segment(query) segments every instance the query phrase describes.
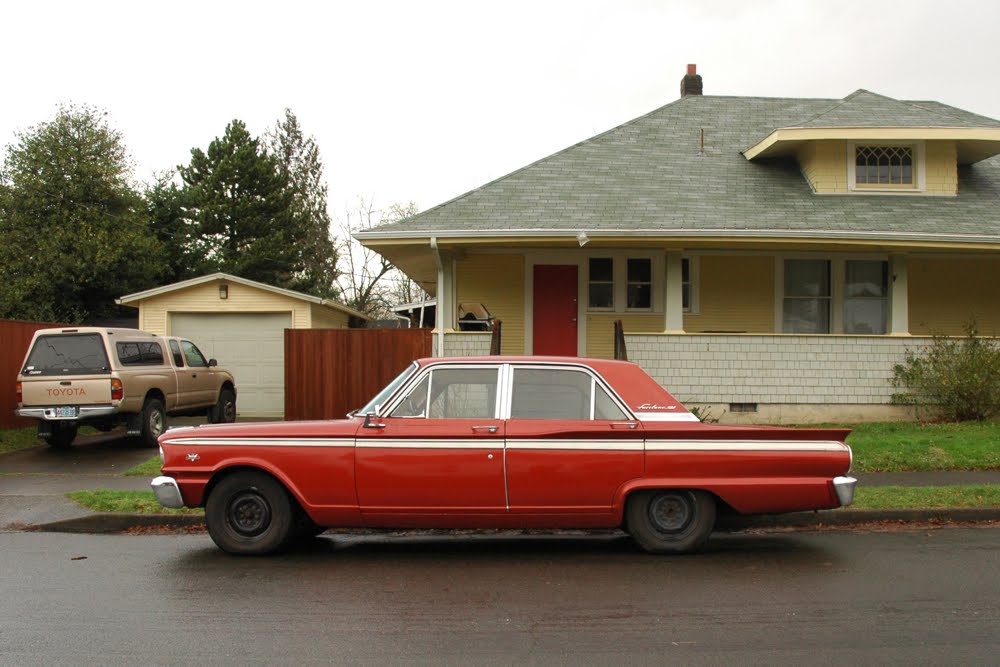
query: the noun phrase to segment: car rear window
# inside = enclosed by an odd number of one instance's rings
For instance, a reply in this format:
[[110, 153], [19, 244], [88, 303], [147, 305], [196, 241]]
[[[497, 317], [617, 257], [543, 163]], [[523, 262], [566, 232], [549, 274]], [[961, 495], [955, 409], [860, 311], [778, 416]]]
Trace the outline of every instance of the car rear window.
[[25, 375], [56, 375], [101, 374], [110, 372], [110, 367], [102, 338], [97, 334], [62, 334], [41, 336], [35, 342], [29, 355], [23, 371]]
[[116, 347], [118, 357], [122, 365], [164, 365], [164, 357], [163, 350], [159, 343], [155, 342], [117, 342]]

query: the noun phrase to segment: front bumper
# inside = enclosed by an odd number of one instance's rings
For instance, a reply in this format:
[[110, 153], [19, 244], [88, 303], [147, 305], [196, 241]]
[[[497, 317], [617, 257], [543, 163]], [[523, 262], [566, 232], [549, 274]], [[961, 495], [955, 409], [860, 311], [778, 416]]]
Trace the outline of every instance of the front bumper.
[[160, 476], [152, 479], [151, 486], [153, 491], [158, 501], [165, 507], [174, 509], [184, 507], [184, 502], [178, 486], [174, 478], [164, 476]]
[[855, 488], [857, 481], [854, 477], [840, 476], [832, 480], [833, 486], [841, 506], [848, 506], [852, 504], [854, 495]]
[[59, 417], [55, 416], [55, 407], [31, 408], [21, 408], [16, 410], [17, 415], [21, 417], [29, 418], [47, 421], [79, 421], [97, 417], [112, 415], [118, 413], [118, 408], [111, 406], [79, 406], [77, 417]]

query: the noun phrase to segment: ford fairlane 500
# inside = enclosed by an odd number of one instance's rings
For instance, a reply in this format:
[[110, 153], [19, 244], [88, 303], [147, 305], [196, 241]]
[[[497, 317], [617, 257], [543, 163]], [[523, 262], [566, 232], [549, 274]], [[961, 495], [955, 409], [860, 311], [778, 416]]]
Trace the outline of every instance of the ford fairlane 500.
[[151, 484], [163, 506], [205, 506], [208, 532], [219, 547], [235, 555], [271, 553], [299, 537], [314, 535], [330, 527], [441, 528], [624, 528], [644, 550], [660, 554], [694, 551], [707, 541], [720, 511], [753, 514], [833, 508], [851, 503], [856, 480], [850, 477], [851, 452], [843, 429], [792, 429], [704, 424], [634, 363], [593, 359], [496, 357], [418, 359], [364, 407], [345, 420], [217, 425], [173, 430], [161, 435], [162, 475]]

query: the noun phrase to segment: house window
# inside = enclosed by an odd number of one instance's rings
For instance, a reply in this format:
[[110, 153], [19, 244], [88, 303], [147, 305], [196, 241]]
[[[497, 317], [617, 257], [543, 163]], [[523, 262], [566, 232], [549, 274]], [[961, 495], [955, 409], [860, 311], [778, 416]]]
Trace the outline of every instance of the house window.
[[831, 299], [830, 260], [790, 259], [784, 261], [783, 332], [788, 333], [803, 333], [807, 334], [830, 333]]
[[887, 330], [888, 295], [888, 263], [884, 261], [869, 261], [849, 260], [845, 262], [844, 321], [844, 332], [850, 334], [884, 334]]
[[627, 263], [627, 309], [650, 310], [652, 305], [652, 263], [650, 258], [628, 258]]
[[589, 259], [589, 298], [588, 305], [590, 309], [601, 310], [611, 310], [614, 306], [614, 263], [612, 258], [606, 257], [597, 257]]
[[856, 146], [855, 153], [855, 180], [857, 185], [898, 185], [913, 186], [913, 148], [908, 146]]

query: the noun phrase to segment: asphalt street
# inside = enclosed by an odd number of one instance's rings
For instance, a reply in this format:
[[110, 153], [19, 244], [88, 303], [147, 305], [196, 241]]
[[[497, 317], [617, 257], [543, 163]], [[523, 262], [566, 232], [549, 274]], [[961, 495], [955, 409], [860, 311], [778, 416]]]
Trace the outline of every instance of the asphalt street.
[[826, 532], [739, 534], [714, 536], [706, 552], [680, 558], [641, 554], [627, 539], [606, 537], [490, 538], [423, 537], [394, 539], [324, 536], [299, 552], [272, 558], [237, 558], [219, 552], [206, 535], [104, 536], [0, 532], [0, 664], [37, 665], [187, 664], [858, 664], [994, 664], [1000, 652], [1000, 528], [974, 528], [903, 532]]

